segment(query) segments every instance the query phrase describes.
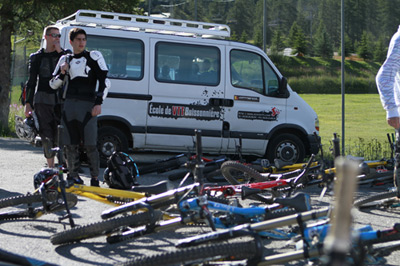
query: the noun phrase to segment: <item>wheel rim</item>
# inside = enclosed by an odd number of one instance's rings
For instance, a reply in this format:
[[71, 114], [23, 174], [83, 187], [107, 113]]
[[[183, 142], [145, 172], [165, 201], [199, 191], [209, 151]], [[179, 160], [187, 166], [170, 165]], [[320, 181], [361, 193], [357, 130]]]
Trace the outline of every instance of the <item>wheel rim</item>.
[[106, 136], [108, 137], [104, 137], [102, 141], [101, 152], [104, 156], [108, 157], [110, 156], [116, 151], [119, 144], [119, 142], [117, 138], [110, 136]]
[[277, 149], [277, 157], [283, 160], [284, 161], [296, 162], [298, 158], [298, 152], [296, 147], [293, 143], [289, 142], [284, 142], [280, 144]]

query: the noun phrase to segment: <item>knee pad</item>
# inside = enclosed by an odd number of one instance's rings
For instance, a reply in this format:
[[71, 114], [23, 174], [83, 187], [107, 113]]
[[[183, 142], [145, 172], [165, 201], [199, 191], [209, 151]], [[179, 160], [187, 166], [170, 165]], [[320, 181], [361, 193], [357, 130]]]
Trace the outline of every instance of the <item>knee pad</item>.
[[72, 177], [78, 176], [78, 172], [80, 164], [79, 158], [78, 145], [66, 145], [65, 148], [65, 153], [69, 175]]
[[96, 146], [92, 145], [87, 145], [89, 146], [85, 146], [86, 153], [88, 160], [90, 171], [92, 177], [98, 177], [99, 173], [100, 164], [99, 155], [98, 151]]

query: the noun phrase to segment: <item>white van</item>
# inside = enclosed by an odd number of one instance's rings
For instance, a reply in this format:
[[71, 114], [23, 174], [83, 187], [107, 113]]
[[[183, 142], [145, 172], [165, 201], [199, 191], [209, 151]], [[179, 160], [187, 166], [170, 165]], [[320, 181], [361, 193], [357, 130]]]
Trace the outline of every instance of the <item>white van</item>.
[[83, 28], [87, 33], [87, 50], [101, 50], [109, 69], [108, 77], [111, 81], [111, 88], [102, 107], [102, 113], [99, 117], [99, 132], [98, 141], [100, 153], [103, 159], [116, 150], [184, 152], [194, 151], [194, 129], [201, 129], [203, 152], [211, 154], [234, 154], [242, 138], [242, 155], [265, 157], [271, 160], [277, 158], [292, 162], [301, 161], [308, 155], [318, 152], [319, 137], [314, 136], [319, 133], [319, 120], [313, 109], [288, 86], [286, 80], [263, 51], [255, 46], [223, 39], [230, 36], [230, 29], [226, 25], [87, 10], [80, 10], [74, 14], [57, 22], [61, 35], [61, 46], [71, 50], [68, 37], [69, 30], [74, 27]]

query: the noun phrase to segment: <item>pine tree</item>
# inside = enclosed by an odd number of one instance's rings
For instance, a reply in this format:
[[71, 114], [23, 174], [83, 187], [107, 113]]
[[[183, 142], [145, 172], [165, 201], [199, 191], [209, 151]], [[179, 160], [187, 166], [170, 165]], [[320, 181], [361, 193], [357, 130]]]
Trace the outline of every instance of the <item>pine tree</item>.
[[283, 40], [281, 33], [281, 32], [279, 29], [273, 32], [273, 36], [271, 44], [271, 52], [272, 54], [276, 54], [283, 50], [284, 49]]
[[298, 25], [296, 22], [294, 22], [290, 31], [289, 38], [289, 42], [294, 50], [294, 53], [303, 54], [303, 55], [306, 54], [307, 48], [307, 41], [303, 31], [302, 30]]
[[365, 31], [364, 31], [361, 37], [361, 39], [358, 43], [357, 48], [358, 56], [366, 60], [371, 60], [372, 58], [371, 47], [371, 43], [369, 40], [368, 33]]
[[333, 49], [331, 41], [329, 36], [327, 33], [325, 25], [321, 23], [318, 29], [316, 36], [314, 40], [314, 53], [318, 56], [324, 57], [327, 58], [332, 57], [333, 53]]

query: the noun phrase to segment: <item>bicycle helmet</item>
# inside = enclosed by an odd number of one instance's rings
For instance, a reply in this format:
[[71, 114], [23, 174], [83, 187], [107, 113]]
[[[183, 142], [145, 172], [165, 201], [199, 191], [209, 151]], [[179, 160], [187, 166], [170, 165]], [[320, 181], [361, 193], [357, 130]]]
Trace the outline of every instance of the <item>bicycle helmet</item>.
[[131, 157], [125, 153], [121, 152], [114, 152], [109, 158], [107, 162], [107, 167], [104, 172], [104, 180], [110, 188], [123, 189], [130, 189], [134, 186], [139, 184], [135, 180], [139, 175], [138, 169], [136, 165]]
[[15, 116], [15, 128], [17, 136], [22, 139], [27, 140], [30, 142], [34, 141], [38, 133], [39, 127], [38, 120], [36, 114], [33, 112], [31, 117], [25, 118], [27, 119], [22, 120], [22, 118], [18, 116]]
[[41, 184], [43, 182], [47, 179], [52, 177], [53, 176], [57, 174], [57, 171], [53, 169], [42, 169], [42, 170], [34, 175], [34, 188], [37, 189]]

